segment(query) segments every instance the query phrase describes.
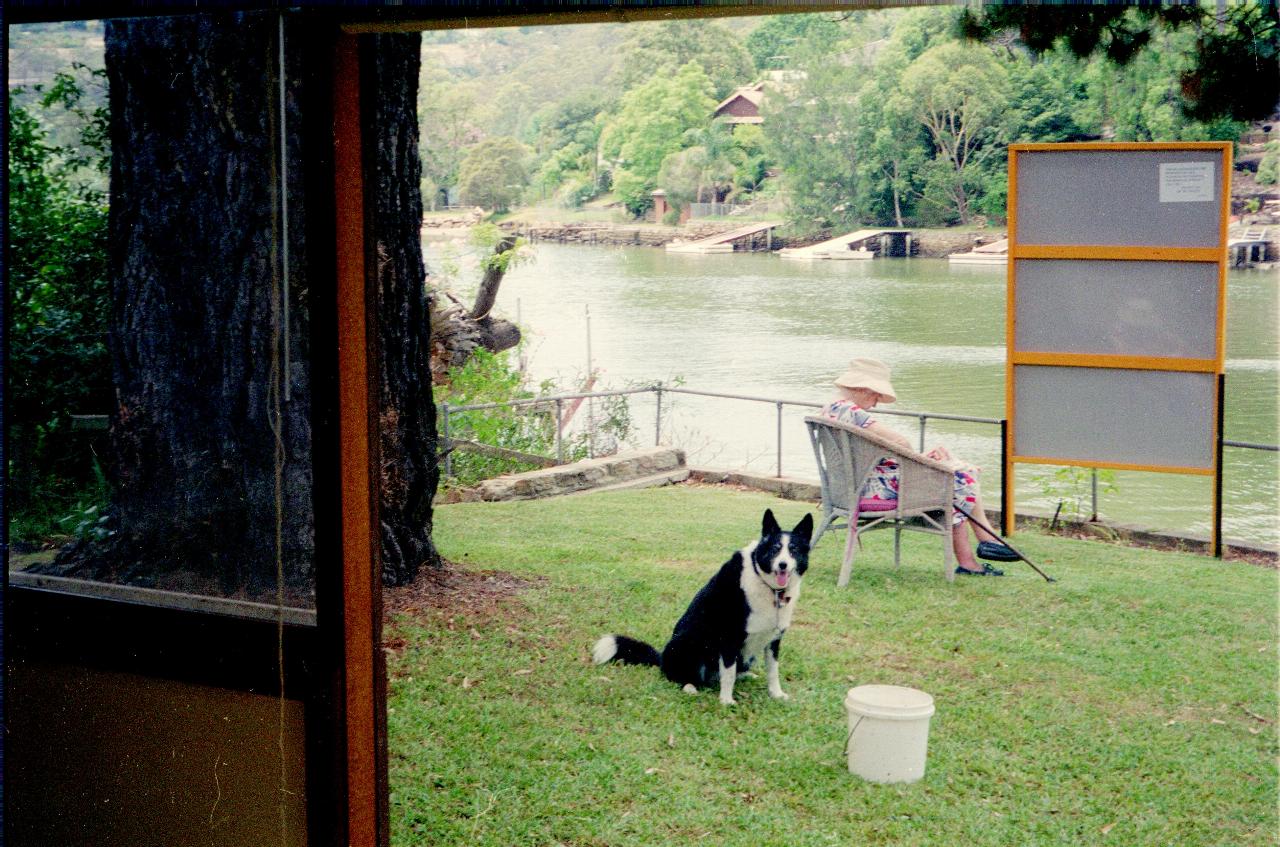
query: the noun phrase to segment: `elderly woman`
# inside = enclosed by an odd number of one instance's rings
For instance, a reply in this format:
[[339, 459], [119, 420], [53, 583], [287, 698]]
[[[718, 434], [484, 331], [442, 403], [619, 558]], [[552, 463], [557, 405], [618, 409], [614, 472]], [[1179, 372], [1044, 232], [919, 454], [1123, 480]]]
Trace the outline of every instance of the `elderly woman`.
[[[851, 361], [849, 369], [834, 380], [840, 396], [824, 408], [821, 414], [843, 423], [869, 429], [909, 450], [915, 450], [908, 438], [879, 424], [868, 412], [881, 403], [893, 403], [896, 399], [888, 366], [876, 359], [862, 358]], [[955, 468], [954, 501], [957, 507], [952, 531], [952, 542], [958, 565], [955, 573], [982, 576], [1001, 576], [1004, 572], [978, 561], [970, 545], [964, 524], [969, 522], [979, 542], [988, 542], [984, 547], [1014, 559], [1011, 551], [983, 527], [990, 525], [982, 505], [975, 469], [955, 460], [944, 447], [936, 446], [925, 455], [935, 460], [951, 463]], [[879, 462], [860, 497], [877, 500], [896, 500], [899, 480], [899, 465], [889, 458]], [[960, 512], [961, 508], [978, 520], [970, 521]]]

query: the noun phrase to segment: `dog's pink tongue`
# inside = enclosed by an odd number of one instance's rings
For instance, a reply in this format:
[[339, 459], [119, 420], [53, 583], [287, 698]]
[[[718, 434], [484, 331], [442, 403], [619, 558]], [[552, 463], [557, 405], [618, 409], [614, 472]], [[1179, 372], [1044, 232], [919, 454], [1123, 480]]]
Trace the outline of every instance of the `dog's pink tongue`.
[[785, 571], [778, 571], [776, 575], [776, 580], [777, 584], [780, 588], [786, 586], [789, 578], [789, 572]]

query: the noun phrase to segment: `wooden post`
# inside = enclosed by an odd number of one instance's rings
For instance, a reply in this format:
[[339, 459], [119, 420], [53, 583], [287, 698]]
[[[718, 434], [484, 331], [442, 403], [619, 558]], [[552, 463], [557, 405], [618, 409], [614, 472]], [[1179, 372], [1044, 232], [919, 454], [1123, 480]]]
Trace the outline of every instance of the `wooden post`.
[[1002, 479], [1001, 534], [1007, 537], [1013, 534], [1016, 523], [1014, 512], [1014, 490], [1013, 465], [1010, 459], [1010, 454], [1008, 442], [1008, 419], [1002, 419], [1000, 423], [1000, 432]]
[[388, 843], [386, 776], [384, 658], [381, 648], [381, 597], [378, 520], [377, 352], [375, 286], [369, 284], [367, 258], [370, 241], [366, 233], [365, 162], [362, 134], [362, 63], [358, 36], [343, 33], [336, 38], [334, 61], [334, 185], [337, 245], [338, 372], [342, 547], [342, 617], [344, 652], [342, 707], [345, 723], [347, 844], [374, 847]]

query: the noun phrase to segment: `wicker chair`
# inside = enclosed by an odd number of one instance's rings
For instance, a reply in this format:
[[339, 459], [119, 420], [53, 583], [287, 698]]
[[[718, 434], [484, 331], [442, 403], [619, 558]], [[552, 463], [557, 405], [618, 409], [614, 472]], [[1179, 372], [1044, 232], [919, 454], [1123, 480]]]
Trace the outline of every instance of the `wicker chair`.
[[[814, 547], [828, 529], [850, 528], [837, 585], [843, 588], [849, 581], [859, 533], [882, 528], [893, 528], [895, 532], [894, 562], [900, 564], [900, 532], [905, 529], [942, 535], [944, 574], [948, 580], [954, 580], [954, 562], [951, 537], [954, 477], [948, 465], [902, 447], [868, 430], [822, 417], [809, 416], [805, 421], [815, 453], [820, 477], [823, 515], [813, 540]], [[864, 500], [858, 496], [877, 464], [885, 457], [896, 461], [899, 467], [899, 488], [897, 501]], [[848, 522], [836, 527], [835, 521], [842, 518]]]

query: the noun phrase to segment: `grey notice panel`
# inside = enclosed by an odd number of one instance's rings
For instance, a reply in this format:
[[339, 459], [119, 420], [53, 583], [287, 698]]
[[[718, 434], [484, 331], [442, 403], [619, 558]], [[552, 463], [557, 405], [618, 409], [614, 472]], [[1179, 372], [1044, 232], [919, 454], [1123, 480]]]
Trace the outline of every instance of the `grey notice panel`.
[[1015, 350], [1030, 352], [1053, 352], [1214, 359], [1217, 353], [1218, 265], [1209, 263], [1089, 260], [1016, 260]]
[[1101, 150], [1017, 151], [1016, 243], [1027, 245], [1063, 245], [1219, 247], [1223, 156], [1219, 150]]
[[1213, 457], [1213, 429], [1216, 381], [1215, 374], [1178, 372], [1018, 365], [1014, 367], [1015, 456], [1211, 470]]

